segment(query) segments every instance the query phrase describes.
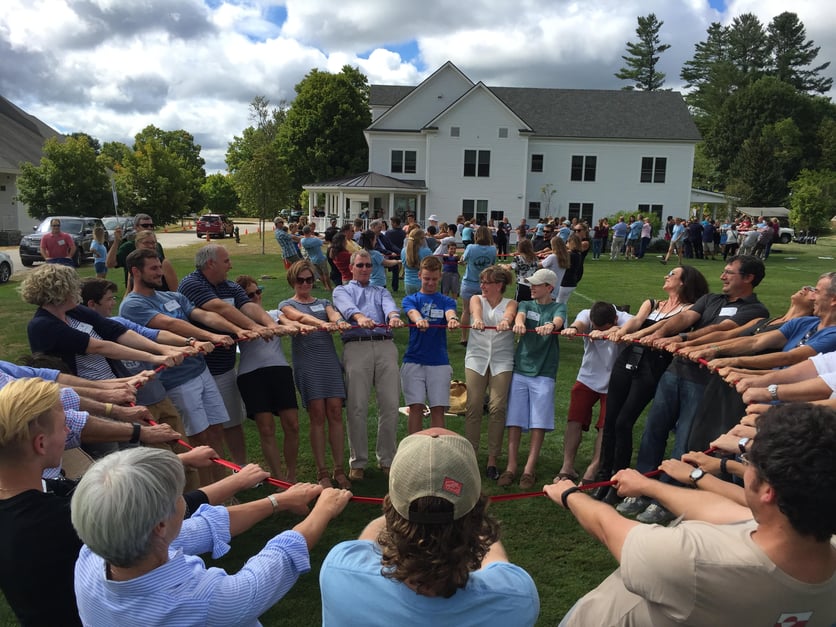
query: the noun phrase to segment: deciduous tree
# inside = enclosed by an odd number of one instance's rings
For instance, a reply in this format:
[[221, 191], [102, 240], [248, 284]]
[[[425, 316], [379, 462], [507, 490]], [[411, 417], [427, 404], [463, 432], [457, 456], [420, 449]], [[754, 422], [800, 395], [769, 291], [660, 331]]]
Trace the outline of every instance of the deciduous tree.
[[827, 228], [836, 202], [836, 171], [830, 170], [808, 170], [804, 169], [795, 180], [790, 183], [792, 194], [790, 198], [790, 220], [797, 228], [807, 231], [820, 231]]
[[238, 196], [232, 183], [231, 176], [219, 173], [215, 173], [207, 177], [205, 182], [201, 189], [202, 195], [205, 201], [205, 206], [206, 210], [212, 213], [221, 213], [233, 215], [237, 214], [238, 204]]
[[17, 183], [20, 200], [28, 205], [29, 214], [33, 217], [40, 218], [50, 215], [85, 215], [100, 216], [112, 209], [109, 181], [104, 168], [99, 162], [87, 135], [81, 134], [76, 137], [67, 137], [62, 140], [51, 138], [44, 144], [43, 155], [38, 165], [23, 163]]

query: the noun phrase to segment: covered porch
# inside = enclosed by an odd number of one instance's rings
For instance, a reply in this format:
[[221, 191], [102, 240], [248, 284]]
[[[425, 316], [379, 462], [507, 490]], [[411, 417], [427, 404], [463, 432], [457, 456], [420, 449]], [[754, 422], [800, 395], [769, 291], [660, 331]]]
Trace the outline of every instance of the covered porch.
[[424, 223], [428, 190], [424, 180], [403, 180], [373, 172], [367, 172], [358, 175], [302, 186], [309, 194], [308, 211], [309, 221], [314, 224], [317, 230], [322, 230], [329, 225], [331, 219], [337, 219], [339, 225], [360, 218], [367, 222], [377, 218], [388, 220], [393, 216], [397, 216], [405, 223], [407, 214], [413, 214], [419, 223]]

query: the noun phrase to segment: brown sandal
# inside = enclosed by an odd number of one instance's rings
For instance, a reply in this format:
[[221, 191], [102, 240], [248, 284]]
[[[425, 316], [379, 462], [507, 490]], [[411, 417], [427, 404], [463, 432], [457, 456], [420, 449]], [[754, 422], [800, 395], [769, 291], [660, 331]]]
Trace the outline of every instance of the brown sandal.
[[346, 476], [343, 469], [335, 469], [333, 476], [334, 481], [340, 489], [351, 489], [352, 485]]
[[334, 487], [330, 477], [330, 472], [326, 469], [319, 469], [317, 477], [318, 483], [324, 488], [329, 488]]

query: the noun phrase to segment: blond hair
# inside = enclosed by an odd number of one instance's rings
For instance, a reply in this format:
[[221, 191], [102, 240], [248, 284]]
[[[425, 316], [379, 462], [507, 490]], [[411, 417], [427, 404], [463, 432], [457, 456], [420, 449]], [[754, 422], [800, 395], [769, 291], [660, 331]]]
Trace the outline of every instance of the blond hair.
[[48, 304], [59, 305], [65, 302], [69, 297], [74, 296], [77, 303], [80, 298], [80, 279], [75, 269], [68, 266], [57, 264], [45, 263], [28, 273], [18, 289], [23, 301], [41, 307]]
[[406, 251], [406, 266], [413, 268], [418, 268], [420, 264], [420, 260], [419, 251], [425, 240], [424, 232], [419, 227], [415, 227], [407, 234]]
[[41, 421], [44, 414], [58, 403], [60, 386], [56, 383], [37, 378], [25, 378], [11, 381], [0, 390], [0, 457], [7, 457], [16, 449], [26, 442], [31, 433], [31, 427], [36, 424], [46, 431], [46, 427]]

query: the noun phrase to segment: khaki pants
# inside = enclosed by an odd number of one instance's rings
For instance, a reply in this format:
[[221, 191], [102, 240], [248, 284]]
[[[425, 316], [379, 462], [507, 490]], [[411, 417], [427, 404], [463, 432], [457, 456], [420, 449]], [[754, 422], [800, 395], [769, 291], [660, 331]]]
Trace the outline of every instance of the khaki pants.
[[486, 390], [489, 391], [488, 450], [489, 455], [498, 457], [501, 453], [506, 418], [508, 395], [513, 371], [502, 372], [492, 376], [490, 369], [486, 370], [485, 375], [481, 375], [467, 367], [465, 371], [467, 390], [467, 408], [465, 420], [465, 435], [472, 445], [478, 457], [480, 445], [481, 428], [484, 402]]
[[379, 466], [390, 467], [396, 450], [398, 411], [400, 391], [398, 351], [393, 340], [377, 341], [358, 341], [345, 343], [343, 349], [343, 365], [345, 374], [347, 426], [351, 468], [365, 468], [368, 462], [368, 419], [371, 388], [375, 388], [379, 413], [376, 452]]

